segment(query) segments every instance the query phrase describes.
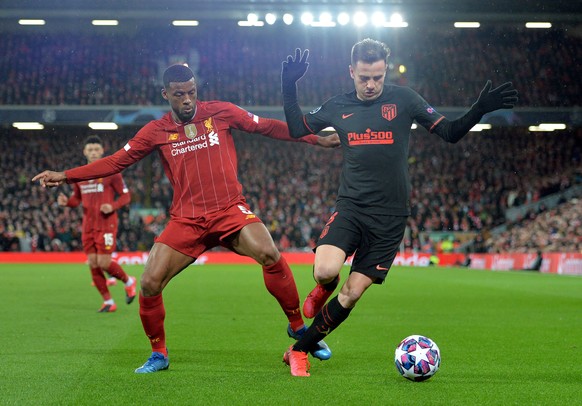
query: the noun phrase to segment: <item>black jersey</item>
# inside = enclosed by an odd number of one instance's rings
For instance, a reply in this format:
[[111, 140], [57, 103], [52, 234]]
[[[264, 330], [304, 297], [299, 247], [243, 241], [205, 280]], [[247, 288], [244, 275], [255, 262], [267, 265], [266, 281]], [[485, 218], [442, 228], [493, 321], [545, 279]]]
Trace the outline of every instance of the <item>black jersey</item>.
[[344, 156], [338, 196], [338, 202], [347, 201], [371, 213], [410, 216], [410, 184], [408, 172], [408, 153], [411, 126], [414, 120], [430, 131], [444, 118], [437, 112], [417, 93], [410, 88], [392, 85], [385, 85], [381, 96], [374, 101], [364, 102], [357, 98], [355, 90], [350, 93], [336, 96], [305, 116], [304, 121], [309, 130], [316, 133], [329, 126], [333, 127], [340, 136]]

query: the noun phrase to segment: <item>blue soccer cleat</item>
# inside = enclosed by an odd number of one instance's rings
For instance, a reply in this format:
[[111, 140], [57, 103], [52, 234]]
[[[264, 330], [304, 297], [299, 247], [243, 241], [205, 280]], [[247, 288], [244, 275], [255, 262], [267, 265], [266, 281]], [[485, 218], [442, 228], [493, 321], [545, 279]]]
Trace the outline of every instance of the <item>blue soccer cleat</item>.
[[[323, 360], [327, 360], [331, 358], [332, 354], [331, 350], [327, 344], [322, 340], [317, 343], [317, 348], [311, 351], [310, 352], [312, 356], [323, 361]], [[296, 332], [292, 330], [289, 323], [287, 330], [288, 336], [296, 340], [300, 340], [303, 336], [306, 331], [308, 327], [304, 326]]]
[[166, 370], [169, 368], [169, 358], [163, 354], [159, 352], [153, 352], [146, 362], [140, 367], [135, 370], [135, 373], [141, 374], [157, 372], [157, 371]]

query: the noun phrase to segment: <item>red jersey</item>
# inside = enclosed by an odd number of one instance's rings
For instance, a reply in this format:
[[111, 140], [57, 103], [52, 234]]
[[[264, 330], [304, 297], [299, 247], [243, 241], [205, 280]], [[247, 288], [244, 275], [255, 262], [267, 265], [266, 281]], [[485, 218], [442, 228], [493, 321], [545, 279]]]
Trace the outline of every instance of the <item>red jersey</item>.
[[196, 218], [228, 207], [229, 203], [243, 199], [241, 185], [238, 179], [237, 157], [231, 130], [236, 129], [251, 133], [257, 133], [276, 139], [317, 144], [317, 135], [310, 135], [297, 139], [291, 138], [286, 122], [259, 117], [231, 103], [218, 101], [203, 102], [198, 100], [194, 117], [188, 123], [177, 123], [173, 120], [171, 112], [147, 124], [121, 149], [112, 155], [84, 166], [65, 171], [68, 183], [117, 173], [156, 150], [160, 156], [166, 175], [174, 190], [173, 200], [170, 210], [170, 215], [175, 218]]
[[[74, 184], [74, 192], [67, 202], [67, 206], [72, 207], [77, 207], [81, 202], [83, 209], [83, 233], [96, 232], [108, 232], [117, 233], [118, 217], [116, 210], [130, 203], [130, 196], [129, 191], [120, 173], [115, 175], [93, 180], [83, 181]], [[113, 212], [106, 214], [102, 213], [100, 209], [102, 204], [111, 204], [113, 208]], [[119, 198], [115, 200], [117, 194]]]

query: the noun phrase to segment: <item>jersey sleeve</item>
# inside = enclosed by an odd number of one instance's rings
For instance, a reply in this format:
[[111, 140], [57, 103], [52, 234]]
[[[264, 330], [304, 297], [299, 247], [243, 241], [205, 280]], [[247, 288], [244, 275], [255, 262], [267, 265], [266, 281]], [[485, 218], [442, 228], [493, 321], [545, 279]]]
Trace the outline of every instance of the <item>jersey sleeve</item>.
[[73, 186], [73, 193], [69, 198], [67, 202], [67, 207], [77, 207], [82, 201], [81, 191], [79, 186], [76, 182]]
[[317, 133], [330, 126], [332, 126], [332, 124], [329, 112], [329, 103], [326, 102], [322, 105], [318, 107], [311, 111], [303, 117], [304, 123], [307, 128], [313, 133]]
[[417, 93], [411, 89], [406, 88], [407, 94], [409, 101], [409, 108], [411, 115], [411, 117], [430, 132], [432, 132], [438, 123], [444, 119], [444, 116], [439, 113], [430, 105]]
[[120, 172], [146, 156], [156, 148], [153, 137], [155, 135], [153, 122], [144, 127], [130, 140], [119, 150], [112, 155], [100, 159], [89, 164], [64, 171], [67, 179], [67, 183], [72, 183], [80, 181], [103, 177], [107, 177]]
[[118, 197], [112, 204], [113, 210], [117, 210], [120, 208], [129, 204], [131, 200], [131, 196], [123, 178], [120, 174], [116, 174], [112, 180], [112, 186]]
[[231, 103], [225, 103], [225, 110], [231, 127], [250, 133], [257, 133], [267, 137], [283, 141], [300, 142], [304, 142], [315, 145], [317, 142], [317, 136], [312, 134], [299, 138], [295, 138], [291, 137], [287, 124], [282, 121], [274, 119], [260, 117], [241, 108]]

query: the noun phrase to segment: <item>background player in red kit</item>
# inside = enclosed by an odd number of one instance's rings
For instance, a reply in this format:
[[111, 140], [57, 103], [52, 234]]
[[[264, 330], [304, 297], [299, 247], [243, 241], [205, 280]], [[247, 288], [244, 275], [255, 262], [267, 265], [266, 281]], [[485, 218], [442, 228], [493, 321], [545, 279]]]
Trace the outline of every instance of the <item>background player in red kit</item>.
[[[308, 50], [296, 50], [295, 57], [289, 55], [282, 65], [282, 85], [285, 113], [291, 135], [297, 138], [332, 125], [339, 134], [344, 158], [336, 206], [317, 243], [313, 278], [319, 282], [304, 302], [303, 311], [305, 316], [314, 320], [307, 332], [284, 355], [284, 361], [291, 366], [291, 374], [297, 376], [309, 376], [308, 352], [317, 342], [330, 333], [344, 321], [365, 291], [374, 283], [382, 284], [398, 251], [410, 212], [410, 184], [408, 176], [408, 155], [411, 124], [416, 121], [430, 132], [452, 143], [459, 141], [486, 113], [503, 108], [512, 108], [518, 100], [517, 93], [510, 81], [491, 91], [491, 81], [487, 82], [478, 99], [468, 112], [458, 119], [450, 121], [436, 111], [417, 93], [410, 88], [385, 84], [387, 61], [390, 51], [384, 43], [367, 38], [357, 43], [352, 48], [349, 71], [355, 87], [352, 92], [336, 96], [305, 116], [298, 105], [296, 83], [307, 71]], [[326, 302], [338, 285], [340, 272], [346, 258], [355, 253], [350, 274], [337, 296]]]
[[[98, 311], [103, 313], [116, 311], [117, 307], [108, 289], [105, 273], [124, 282], [126, 294], [126, 304], [132, 303], [136, 295], [136, 278], [127, 275], [118, 263], [112, 260], [111, 256], [116, 247], [116, 239], [118, 228], [118, 217], [116, 211], [120, 208], [130, 203], [130, 194], [120, 173], [110, 176], [92, 180], [78, 182], [73, 184], [74, 192], [69, 198], [61, 192], [56, 200], [60, 206], [76, 207], [81, 203], [83, 210], [82, 239], [83, 249], [87, 255], [93, 283], [105, 301]], [[85, 140], [83, 153], [89, 163], [93, 162], [103, 157], [104, 151], [102, 142], [99, 136], [90, 136]]]
[[[246, 203], [237, 175], [237, 158], [231, 128], [292, 142], [286, 123], [278, 120], [261, 118], [230, 103], [218, 101], [201, 102], [197, 97], [197, 85], [192, 71], [184, 65], [173, 65], [164, 72], [162, 96], [170, 103], [171, 111], [160, 119], [148, 123], [121, 149], [112, 155], [87, 165], [62, 172], [45, 171], [35, 176], [32, 181], [40, 180], [42, 187], [52, 187], [65, 183], [106, 176], [117, 173], [151, 153], [157, 151], [174, 192], [168, 225], [155, 242], [150, 252], [141, 281], [140, 312], [143, 328], [151, 343], [152, 355], [135, 373], [149, 373], [167, 369], [169, 365], [164, 326], [165, 311], [162, 296], [163, 289], [171, 279], [192, 263], [205, 251], [220, 244], [242, 255], [249, 256], [262, 265], [265, 284], [270, 293], [276, 298], [288, 319], [287, 333], [297, 340], [306, 330], [299, 307], [299, 299], [293, 275], [288, 265], [277, 249], [267, 229]], [[339, 140], [336, 134], [328, 137], [308, 136], [297, 140], [326, 147], [338, 147]], [[322, 340], [313, 347], [312, 354], [321, 359], [328, 359], [332, 353]]]

